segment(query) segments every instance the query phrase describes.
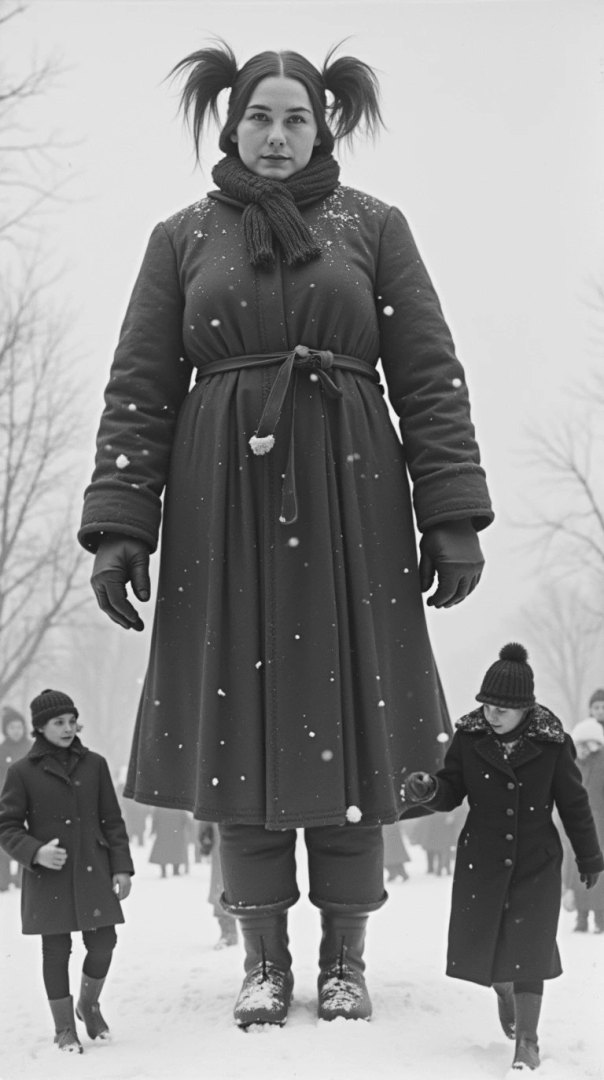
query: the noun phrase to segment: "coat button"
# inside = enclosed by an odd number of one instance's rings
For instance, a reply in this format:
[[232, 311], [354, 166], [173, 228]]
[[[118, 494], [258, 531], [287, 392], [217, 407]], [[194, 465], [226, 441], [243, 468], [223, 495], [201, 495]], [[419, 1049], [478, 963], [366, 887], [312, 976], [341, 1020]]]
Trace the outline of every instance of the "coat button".
[[515, 788], [515, 783], [511, 781], [506, 784], [508, 790], [514, 790]]
[[509, 816], [513, 816], [514, 814], [514, 810], [511, 808], [507, 808], [506, 811], [506, 815]]
[[511, 867], [513, 864], [513, 860], [511, 859], [505, 859], [504, 861], [504, 865], [507, 867]]
[[514, 838], [513, 834], [506, 834], [505, 838], [506, 840], [507, 841], [513, 841]]

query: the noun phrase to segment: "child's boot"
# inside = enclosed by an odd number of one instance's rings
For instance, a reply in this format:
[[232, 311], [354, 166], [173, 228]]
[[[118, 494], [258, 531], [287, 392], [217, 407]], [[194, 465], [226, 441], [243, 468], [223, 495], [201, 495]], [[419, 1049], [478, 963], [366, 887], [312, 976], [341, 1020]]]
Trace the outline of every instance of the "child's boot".
[[512, 1069], [517, 1070], [536, 1070], [540, 1064], [537, 1030], [542, 1000], [541, 995], [529, 992], [514, 993], [514, 998], [516, 1021], [516, 1049]]
[[287, 908], [291, 905], [287, 902], [255, 908], [236, 908], [245, 948], [244, 970], [246, 974], [234, 1008], [234, 1017], [238, 1026], [247, 1027], [253, 1024], [272, 1024], [282, 1026], [286, 1023], [293, 987], [293, 979], [287, 927]]
[[76, 1030], [72, 995], [64, 998], [49, 1000], [49, 1002], [55, 1025], [55, 1036], [54, 1041], [60, 1051], [82, 1053], [83, 1048], [79, 1041]]
[[513, 1040], [515, 1036], [515, 1011], [513, 987], [513, 983], [508, 982], [506, 983], [494, 983], [493, 986], [497, 996], [498, 1010], [501, 1026], [506, 1037]]
[[322, 934], [319, 956], [320, 973], [318, 980], [318, 1018], [330, 1021], [337, 1018], [369, 1020], [372, 1014], [372, 1006], [364, 976], [365, 964], [363, 958], [368, 911], [351, 905], [335, 905], [321, 910]]
[[87, 1033], [90, 1038], [108, 1039], [110, 1035], [109, 1028], [101, 1013], [98, 1001], [106, 979], [97, 979], [87, 976], [83, 971], [82, 975], [80, 993], [76, 1008], [76, 1016], [85, 1023]]

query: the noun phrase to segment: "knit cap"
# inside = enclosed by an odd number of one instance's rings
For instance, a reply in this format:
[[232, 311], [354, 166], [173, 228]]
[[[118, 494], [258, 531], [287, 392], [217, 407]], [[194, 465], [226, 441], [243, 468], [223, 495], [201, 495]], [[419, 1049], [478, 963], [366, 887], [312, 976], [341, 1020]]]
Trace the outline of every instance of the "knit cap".
[[525, 708], [535, 703], [533, 671], [528, 663], [528, 652], [520, 643], [509, 643], [500, 650], [499, 659], [489, 667], [484, 677], [480, 691], [476, 696], [476, 700], [504, 708]]
[[571, 733], [572, 738], [575, 743], [592, 741], [604, 746], [604, 730], [601, 724], [595, 718], [588, 718], [575, 725]]
[[50, 720], [65, 713], [71, 713], [77, 718], [79, 714], [72, 699], [64, 692], [46, 689], [33, 699], [30, 705], [33, 727], [38, 731]]
[[604, 701], [604, 689], [600, 688], [594, 691], [589, 700], [589, 708], [595, 703], [599, 701]]
[[25, 730], [26, 724], [24, 716], [11, 706], [4, 706], [2, 712], [2, 718], [1, 725], [3, 734], [6, 735], [8, 727], [10, 723], [16, 721], [22, 724]]

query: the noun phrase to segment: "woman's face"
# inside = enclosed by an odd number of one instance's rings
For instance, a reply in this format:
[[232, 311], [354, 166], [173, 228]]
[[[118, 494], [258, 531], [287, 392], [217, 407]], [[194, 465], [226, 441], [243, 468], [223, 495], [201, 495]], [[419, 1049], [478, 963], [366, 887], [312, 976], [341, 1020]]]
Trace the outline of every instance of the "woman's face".
[[57, 746], [66, 747], [70, 746], [77, 732], [77, 719], [72, 713], [65, 713], [51, 719], [41, 729], [46, 739], [52, 744]]
[[265, 78], [258, 83], [252, 93], [243, 117], [231, 138], [237, 145], [241, 161], [253, 173], [266, 178], [284, 180], [298, 172], [308, 164], [315, 146], [319, 144], [318, 129], [308, 93], [303, 84], [293, 79], [278, 76]]
[[486, 720], [497, 734], [507, 734], [515, 729], [525, 716], [526, 709], [521, 709], [505, 708], [485, 703], [483, 709]]

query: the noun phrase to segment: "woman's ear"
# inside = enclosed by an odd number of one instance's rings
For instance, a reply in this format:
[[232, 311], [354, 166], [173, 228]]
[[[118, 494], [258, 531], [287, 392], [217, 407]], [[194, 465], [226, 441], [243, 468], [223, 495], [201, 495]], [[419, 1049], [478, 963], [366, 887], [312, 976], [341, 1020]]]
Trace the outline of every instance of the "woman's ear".
[[236, 133], [232, 132], [230, 136], [230, 140], [234, 143], [236, 143], [238, 142], [238, 138]]

